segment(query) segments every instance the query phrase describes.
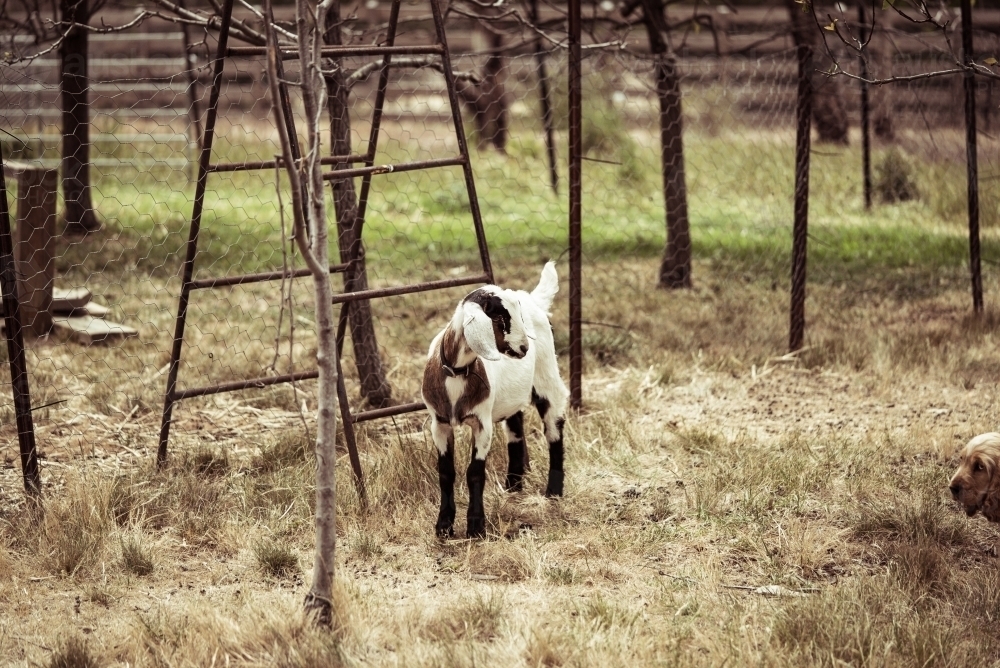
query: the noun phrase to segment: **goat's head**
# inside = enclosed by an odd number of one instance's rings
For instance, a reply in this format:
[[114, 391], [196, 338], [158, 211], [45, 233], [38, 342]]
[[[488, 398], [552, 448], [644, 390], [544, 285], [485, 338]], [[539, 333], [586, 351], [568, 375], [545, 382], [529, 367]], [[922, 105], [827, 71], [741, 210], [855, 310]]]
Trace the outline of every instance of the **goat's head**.
[[516, 293], [493, 286], [487, 286], [474, 291], [467, 296], [461, 305], [465, 340], [475, 354], [485, 359], [493, 361], [500, 360], [500, 353], [516, 359], [524, 358], [529, 348], [528, 333], [522, 317], [521, 306]]

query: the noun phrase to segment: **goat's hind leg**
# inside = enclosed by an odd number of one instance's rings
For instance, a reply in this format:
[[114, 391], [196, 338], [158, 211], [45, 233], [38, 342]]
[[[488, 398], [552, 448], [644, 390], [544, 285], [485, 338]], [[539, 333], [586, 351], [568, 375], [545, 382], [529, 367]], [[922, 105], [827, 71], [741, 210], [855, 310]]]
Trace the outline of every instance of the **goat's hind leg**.
[[519, 411], [505, 420], [504, 425], [507, 438], [509, 461], [505, 487], [508, 492], [519, 491], [523, 488], [523, 480], [526, 468], [527, 458], [527, 451], [523, 427], [523, 412]]
[[432, 427], [432, 437], [438, 449], [438, 468], [441, 493], [441, 504], [434, 532], [440, 537], [450, 537], [454, 535], [453, 527], [456, 513], [454, 494], [454, 484], [456, 476], [454, 460], [454, 435], [452, 425], [434, 420]]
[[545, 497], [563, 496], [564, 478], [564, 453], [563, 436], [564, 424], [565, 398], [557, 402], [552, 402], [547, 398], [540, 396], [533, 388], [532, 395], [532, 400], [544, 424], [545, 434], [549, 447], [549, 469]]

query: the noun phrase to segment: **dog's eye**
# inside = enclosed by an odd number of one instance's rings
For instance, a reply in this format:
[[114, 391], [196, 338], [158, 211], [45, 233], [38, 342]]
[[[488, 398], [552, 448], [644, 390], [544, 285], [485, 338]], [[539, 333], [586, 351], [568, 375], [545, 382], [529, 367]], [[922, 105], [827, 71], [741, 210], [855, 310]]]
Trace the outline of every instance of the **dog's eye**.
[[985, 469], [984, 465], [980, 462], [978, 462], [974, 465], [973, 469], [975, 472], [979, 472], [984, 470]]

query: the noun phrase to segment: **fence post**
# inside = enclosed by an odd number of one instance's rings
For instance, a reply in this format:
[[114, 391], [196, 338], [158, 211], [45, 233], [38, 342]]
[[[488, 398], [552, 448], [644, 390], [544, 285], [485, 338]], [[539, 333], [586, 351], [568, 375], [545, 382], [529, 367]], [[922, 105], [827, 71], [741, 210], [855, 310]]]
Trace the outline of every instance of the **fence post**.
[[19, 306], [15, 264], [7, 198], [6, 180], [4, 174], [2, 156], [0, 156], [0, 283], [14, 405], [24, 484], [27, 495], [32, 498], [40, 498], [41, 484], [31, 412], [29, 387]]
[[569, 0], [569, 15], [568, 20], [569, 38], [569, 233], [570, 293], [569, 297], [570, 333], [570, 391], [571, 407], [578, 408], [582, 407], [582, 364], [583, 360], [582, 339], [582, 258], [581, 213], [582, 181], [582, 115], [581, 62], [581, 0]]
[[792, 255], [790, 321], [789, 348], [792, 352], [802, 349], [805, 329], [806, 268], [807, 256], [807, 231], [811, 137], [812, 93], [812, 47], [803, 43], [797, 49], [798, 71], [797, 105], [796, 114], [797, 127], [796, 136], [794, 211]]
[[[866, 210], [871, 209], [872, 201], [871, 154], [870, 129], [870, 114], [869, 85], [866, 80], [870, 77], [863, 46], [862, 52], [859, 56], [861, 75], [864, 79], [860, 82], [861, 92], [861, 120], [862, 140], [864, 205]], [[863, 4], [858, 4], [859, 38], [863, 45], [868, 38], [866, 34], [866, 12]]]
[[[970, 266], [974, 312], [978, 314], [983, 311], [983, 296], [980, 251], [978, 177], [976, 123], [975, 88], [976, 84], [973, 71], [967, 68], [964, 74], [965, 112], [967, 152], [967, 186], [970, 259]], [[962, 41], [962, 56], [964, 65], [969, 68], [973, 61], [973, 54], [971, 0], [962, 0], [961, 7]]]

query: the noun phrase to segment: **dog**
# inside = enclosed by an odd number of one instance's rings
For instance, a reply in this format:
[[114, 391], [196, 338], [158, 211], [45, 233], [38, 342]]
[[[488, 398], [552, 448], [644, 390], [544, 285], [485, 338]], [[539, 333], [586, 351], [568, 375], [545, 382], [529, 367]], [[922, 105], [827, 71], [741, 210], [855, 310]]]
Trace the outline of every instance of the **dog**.
[[991, 522], [1000, 522], [1000, 454], [1000, 433], [992, 432], [979, 435], [968, 442], [961, 451], [959, 468], [950, 480], [949, 489], [954, 499], [962, 505], [967, 515], [971, 517], [981, 511], [984, 517]]

